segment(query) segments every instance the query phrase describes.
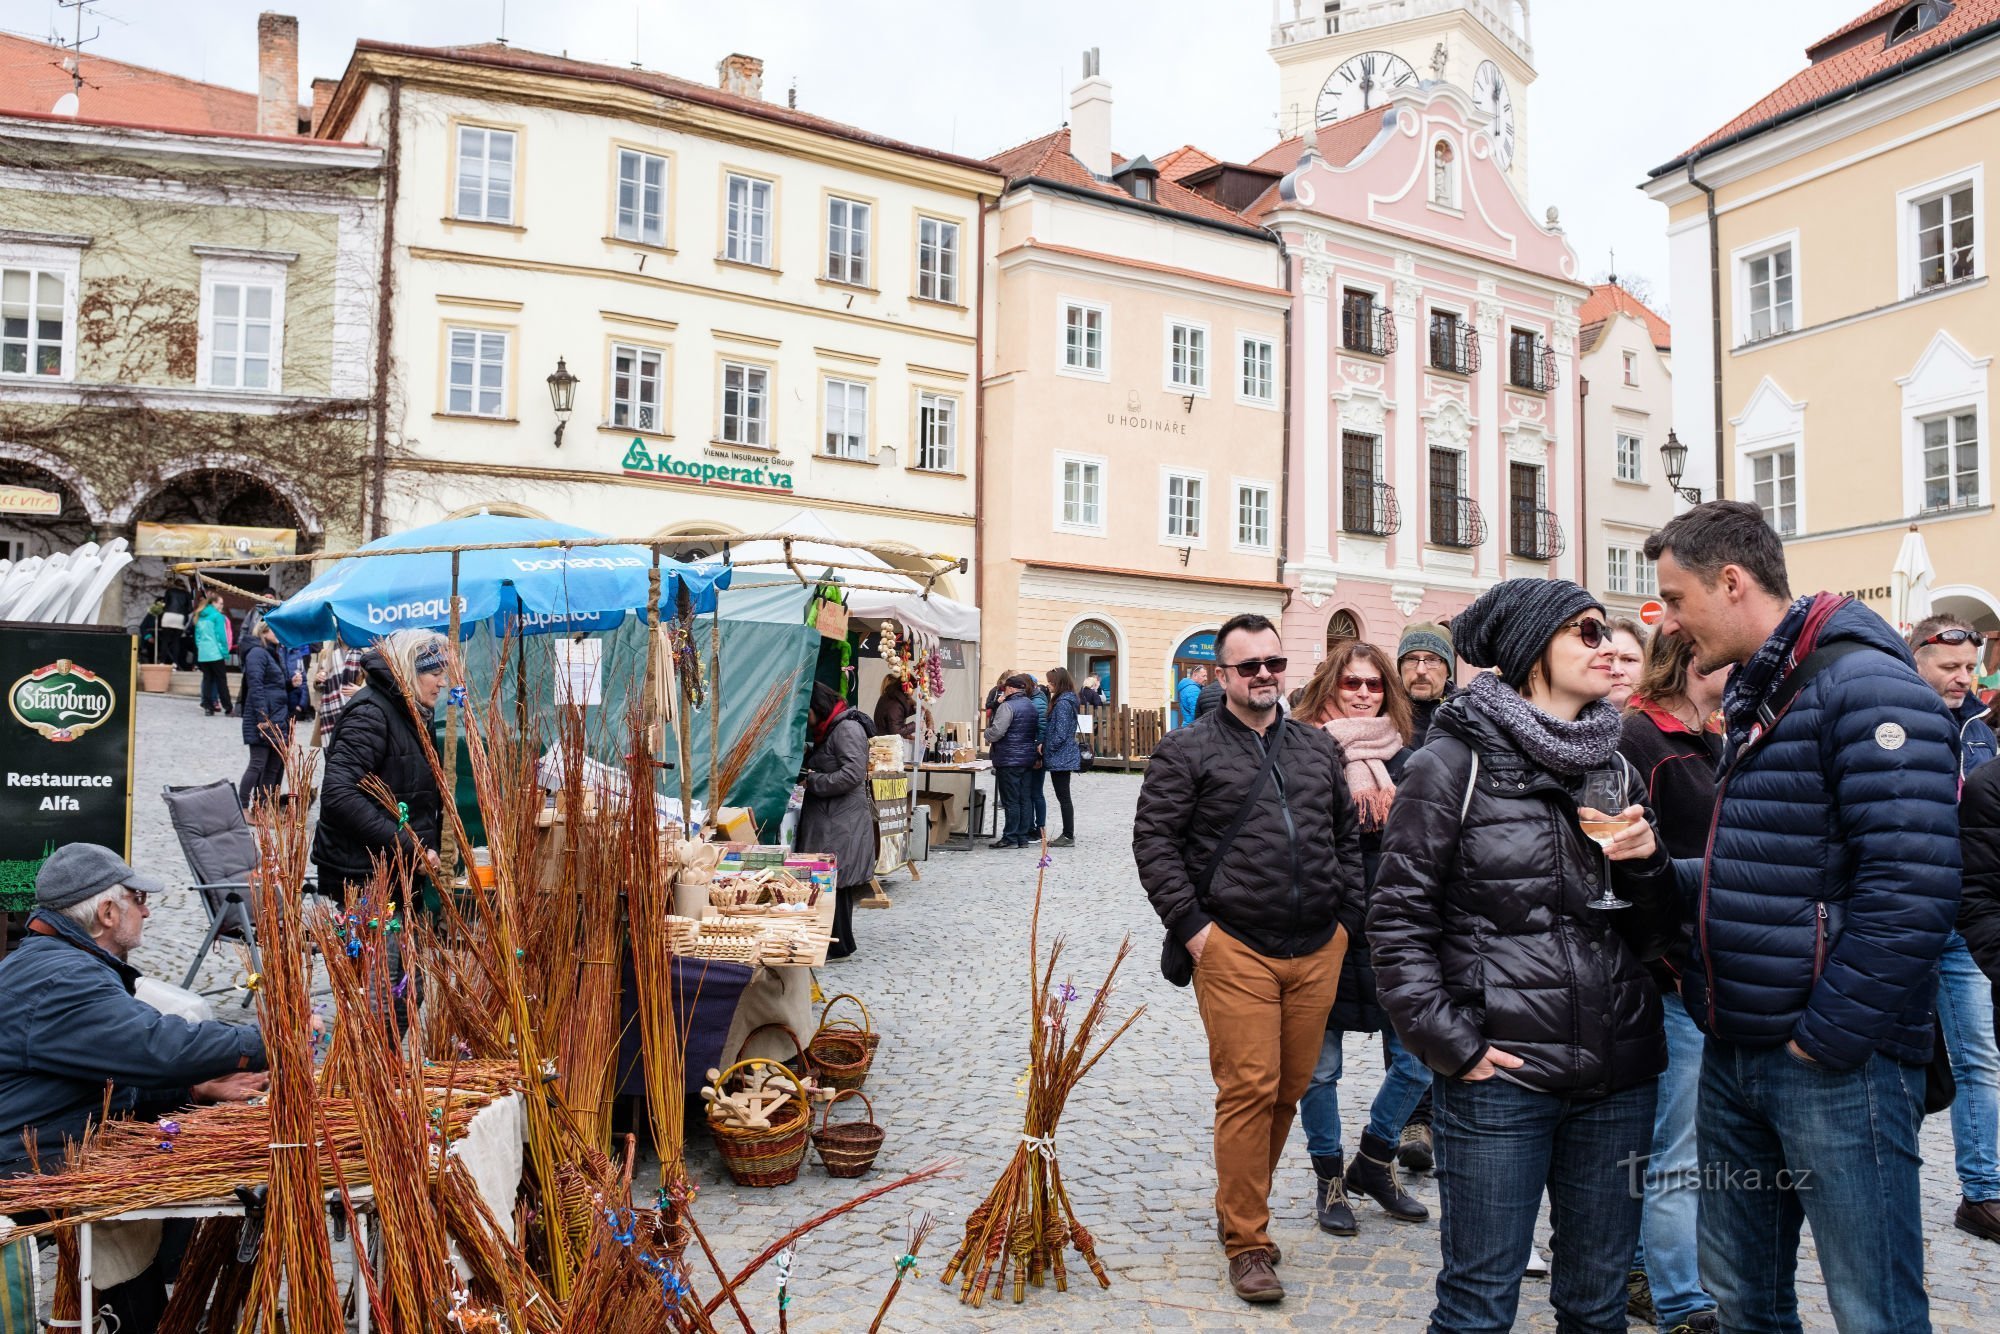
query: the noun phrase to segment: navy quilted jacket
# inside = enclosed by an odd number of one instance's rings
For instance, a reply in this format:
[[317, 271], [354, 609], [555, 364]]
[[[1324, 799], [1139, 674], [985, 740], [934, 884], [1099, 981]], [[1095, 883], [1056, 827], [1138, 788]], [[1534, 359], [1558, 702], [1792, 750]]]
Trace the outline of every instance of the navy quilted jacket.
[[1959, 725], [1934, 690], [1917, 675], [1911, 653], [1887, 623], [1860, 604], [1848, 604], [1827, 620], [1819, 644], [1854, 640], [1880, 651], [1850, 653], [1821, 669], [1762, 737], [1724, 756], [1715, 821], [1705, 858], [1677, 860], [1676, 873], [1696, 912], [1695, 949], [1682, 991], [1689, 1012], [1710, 1035], [1752, 1048], [1793, 1041], [1831, 1071], [1857, 1068], [1878, 1050], [1904, 1064], [1922, 1064], [1931, 1054], [1936, 966], [1956, 913], [1960, 882], [1957, 800]]

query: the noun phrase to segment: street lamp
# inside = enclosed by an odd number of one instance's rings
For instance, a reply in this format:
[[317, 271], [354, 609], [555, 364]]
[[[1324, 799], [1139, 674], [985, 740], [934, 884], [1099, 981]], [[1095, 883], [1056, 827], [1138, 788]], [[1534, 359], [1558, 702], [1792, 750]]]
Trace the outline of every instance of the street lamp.
[[578, 377], [568, 372], [565, 359], [559, 355], [556, 371], [546, 378], [557, 421], [554, 437], [555, 446], [560, 448], [567, 423], [573, 409]]
[[1679, 497], [1691, 504], [1702, 504], [1702, 491], [1698, 488], [1685, 488], [1680, 485], [1688, 452], [1687, 447], [1679, 441], [1675, 432], [1670, 429], [1667, 439], [1659, 451], [1665, 475], [1669, 485]]

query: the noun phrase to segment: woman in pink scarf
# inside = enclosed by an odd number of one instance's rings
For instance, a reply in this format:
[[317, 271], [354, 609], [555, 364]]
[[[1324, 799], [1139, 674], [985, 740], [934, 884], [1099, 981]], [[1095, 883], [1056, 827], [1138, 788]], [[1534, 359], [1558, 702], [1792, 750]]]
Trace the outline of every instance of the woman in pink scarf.
[[[1398, 1222], [1426, 1221], [1429, 1210], [1402, 1188], [1396, 1173], [1396, 1152], [1404, 1124], [1430, 1084], [1429, 1070], [1403, 1047], [1378, 1004], [1366, 941], [1352, 942], [1343, 965], [1338, 997], [1329, 1017], [1321, 1056], [1299, 1109], [1316, 1178], [1315, 1205], [1319, 1227], [1335, 1235], [1355, 1235], [1359, 1229], [1347, 1192], [1371, 1197]], [[1360, 819], [1365, 891], [1374, 888], [1382, 827], [1386, 822], [1409, 749], [1413, 712], [1393, 663], [1376, 647], [1356, 641], [1336, 647], [1303, 690], [1294, 716], [1322, 727], [1340, 744], [1346, 761], [1345, 778]], [[1381, 1033], [1388, 1068], [1353, 1160], [1344, 1161], [1338, 1098], [1344, 1032]]]

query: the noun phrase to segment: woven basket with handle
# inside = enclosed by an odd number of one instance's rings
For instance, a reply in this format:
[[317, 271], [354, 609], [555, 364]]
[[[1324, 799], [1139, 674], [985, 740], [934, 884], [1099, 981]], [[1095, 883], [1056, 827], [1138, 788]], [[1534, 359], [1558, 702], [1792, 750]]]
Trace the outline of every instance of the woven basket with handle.
[[766, 1187], [792, 1183], [796, 1178], [805, 1155], [812, 1120], [806, 1090], [798, 1076], [784, 1064], [760, 1056], [738, 1061], [720, 1074], [717, 1085], [726, 1090], [733, 1079], [766, 1068], [791, 1083], [795, 1098], [782, 1106], [769, 1129], [744, 1127], [719, 1119], [711, 1103], [707, 1114], [710, 1131], [730, 1176], [739, 1186]]
[[[884, 1141], [886, 1130], [876, 1122], [871, 1100], [858, 1090], [846, 1090], [836, 1094], [825, 1106], [820, 1127], [813, 1132], [812, 1139], [828, 1175], [840, 1178], [860, 1177], [871, 1169]], [[830, 1123], [831, 1113], [837, 1103], [848, 1096], [859, 1097], [867, 1108], [869, 1119], [865, 1122]]]
[[[823, 1011], [820, 1025], [807, 1045], [807, 1056], [816, 1080], [823, 1085], [838, 1091], [859, 1090], [868, 1075], [879, 1038], [870, 1025], [866, 1009], [857, 998], [844, 993], [829, 1001]], [[827, 1013], [842, 999], [853, 1001], [862, 1011], [862, 1027], [857, 1027], [852, 1020], [827, 1021]]]

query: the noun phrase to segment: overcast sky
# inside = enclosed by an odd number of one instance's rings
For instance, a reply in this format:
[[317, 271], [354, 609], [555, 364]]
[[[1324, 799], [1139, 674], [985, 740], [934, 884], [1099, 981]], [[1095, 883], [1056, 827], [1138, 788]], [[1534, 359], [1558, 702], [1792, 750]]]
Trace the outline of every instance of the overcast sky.
[[[1270, 0], [722, 0], [104, 0], [84, 22], [87, 51], [251, 90], [256, 84], [256, 14], [271, 7], [301, 18], [301, 79], [338, 76], [357, 37], [431, 45], [489, 40], [502, 34], [518, 46], [713, 80], [716, 60], [736, 50], [764, 59], [767, 96], [779, 101], [796, 81], [800, 108], [931, 146], [984, 156], [1059, 126], [1083, 48], [1097, 46], [1114, 89], [1114, 142], [1120, 153], [1156, 155], [1189, 141], [1225, 158], [1253, 157], [1276, 141], [1276, 72], [1268, 55]], [[1527, 97], [1534, 210], [1556, 205], [1588, 277], [1601, 277], [1615, 247], [1619, 270], [1665, 288], [1664, 211], [1635, 190], [1647, 170], [1672, 158], [1803, 67], [1805, 45], [1863, 11], [1867, 0], [1673, 0], [1533, 0], [1537, 79]], [[76, 19], [52, 0], [0, 0], [0, 28], [41, 38], [58, 23], [68, 41]]]

